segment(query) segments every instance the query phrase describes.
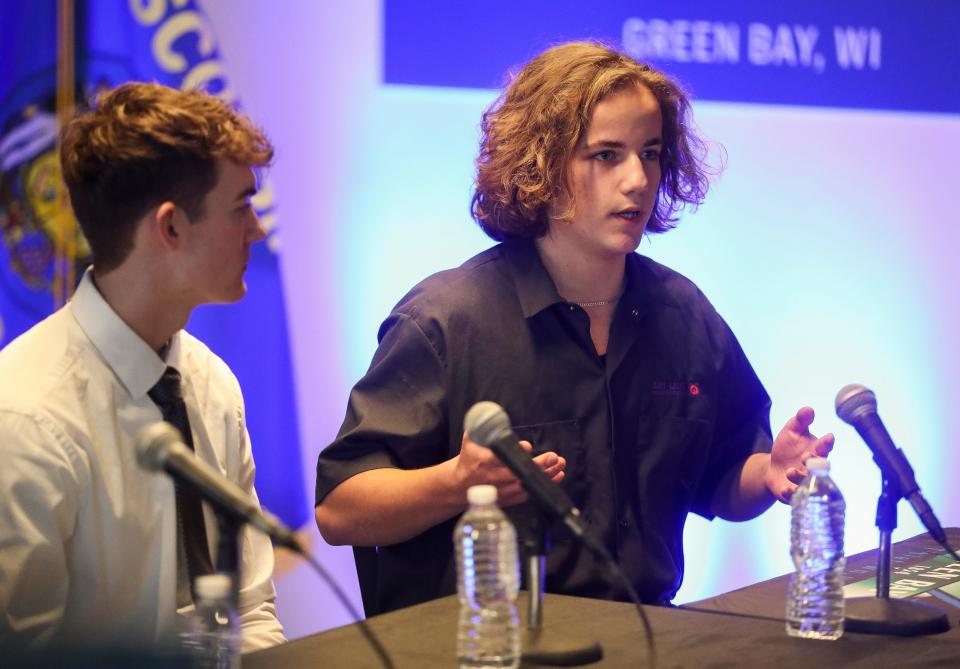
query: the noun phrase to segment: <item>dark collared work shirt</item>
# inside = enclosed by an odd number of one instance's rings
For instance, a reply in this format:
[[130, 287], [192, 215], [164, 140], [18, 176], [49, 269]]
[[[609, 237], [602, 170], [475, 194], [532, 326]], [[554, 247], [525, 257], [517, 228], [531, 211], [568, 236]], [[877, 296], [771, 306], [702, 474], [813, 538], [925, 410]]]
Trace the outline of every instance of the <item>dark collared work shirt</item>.
[[[496, 245], [457, 268], [429, 276], [402, 299], [379, 330], [380, 345], [367, 372], [351, 391], [346, 417], [336, 440], [321, 453], [317, 469], [316, 503], [342, 482], [357, 473], [382, 467], [424, 468], [459, 454], [465, 413], [478, 400], [492, 400], [505, 407], [519, 437], [532, 441], [536, 451], [553, 450], [567, 459], [566, 476], [561, 484], [583, 513], [590, 532], [603, 539], [645, 602], [660, 603], [673, 599], [683, 575], [682, 530], [689, 511], [711, 518], [710, 503], [719, 480], [751, 454], [770, 450], [769, 400], [731, 331], [696, 287], [680, 275], [636, 253], [626, 257], [626, 286], [615, 313], [606, 356], [598, 356], [590, 337], [588, 314], [560, 297], [532, 242], [520, 240]], [[368, 616], [456, 592], [452, 536], [456, 517], [402, 543], [357, 551], [359, 577]], [[562, 527], [556, 527], [547, 563], [548, 592], [624, 600], [627, 594]], [[507, 511], [520, 525], [530, 508]]]

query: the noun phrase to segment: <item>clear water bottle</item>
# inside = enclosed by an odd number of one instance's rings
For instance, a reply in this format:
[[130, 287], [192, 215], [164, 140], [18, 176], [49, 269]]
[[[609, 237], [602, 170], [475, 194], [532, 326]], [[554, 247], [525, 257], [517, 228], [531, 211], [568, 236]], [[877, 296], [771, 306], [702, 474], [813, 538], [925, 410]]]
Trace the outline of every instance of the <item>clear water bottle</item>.
[[478, 485], [468, 489], [469, 507], [458, 523], [454, 533], [458, 575], [458, 592], [460, 607], [457, 642], [458, 661], [460, 669], [517, 668], [520, 661], [519, 620], [515, 602], [518, 590], [518, 563], [516, 530], [497, 505], [497, 491], [493, 485]]
[[833, 640], [842, 636], [844, 619], [843, 576], [845, 561], [843, 549], [845, 502], [838, 488], [829, 476], [830, 464], [826, 458], [813, 457], [807, 461], [808, 476], [801, 482], [792, 497], [791, 553], [796, 570], [790, 581], [786, 612], [786, 628], [789, 635], [796, 637]]
[[197, 669], [239, 669], [242, 643], [241, 630], [238, 617], [231, 602], [231, 577], [225, 574], [211, 574], [198, 577], [194, 583], [197, 597], [196, 609], [191, 617], [188, 630], [183, 638], [183, 644], [192, 661], [191, 666]]

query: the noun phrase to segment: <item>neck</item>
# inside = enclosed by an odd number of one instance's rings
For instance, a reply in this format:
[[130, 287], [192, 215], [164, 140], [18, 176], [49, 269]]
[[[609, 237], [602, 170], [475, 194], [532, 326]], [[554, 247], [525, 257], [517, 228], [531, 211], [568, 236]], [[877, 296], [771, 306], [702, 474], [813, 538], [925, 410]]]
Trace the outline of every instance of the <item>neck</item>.
[[121, 319], [158, 354], [176, 332], [185, 326], [192, 309], [179, 302], [175, 297], [166, 294], [162, 288], [163, 282], [157, 273], [146, 270], [143, 265], [132, 262], [124, 262], [121, 266], [103, 274], [97, 273], [95, 267], [93, 276], [96, 287], [104, 299]]
[[604, 257], [593, 256], [578, 248], [568, 246], [548, 234], [536, 240], [537, 249], [544, 265], [555, 284], [560, 295], [567, 301], [576, 303], [615, 300], [623, 291], [625, 271], [625, 255], [615, 255]]

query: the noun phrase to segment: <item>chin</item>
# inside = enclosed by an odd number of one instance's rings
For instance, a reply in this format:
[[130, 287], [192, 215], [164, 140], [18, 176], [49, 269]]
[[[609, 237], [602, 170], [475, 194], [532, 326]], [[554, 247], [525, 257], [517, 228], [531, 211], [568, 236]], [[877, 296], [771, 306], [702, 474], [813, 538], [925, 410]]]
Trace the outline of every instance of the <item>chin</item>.
[[632, 253], [638, 249], [643, 236], [635, 237], [631, 235], [626, 235], [621, 238], [613, 241], [608, 248], [612, 254], [621, 255], [626, 255]]
[[235, 287], [219, 296], [218, 303], [227, 304], [238, 302], [247, 294], [247, 287], [245, 283], [241, 283], [239, 286]]

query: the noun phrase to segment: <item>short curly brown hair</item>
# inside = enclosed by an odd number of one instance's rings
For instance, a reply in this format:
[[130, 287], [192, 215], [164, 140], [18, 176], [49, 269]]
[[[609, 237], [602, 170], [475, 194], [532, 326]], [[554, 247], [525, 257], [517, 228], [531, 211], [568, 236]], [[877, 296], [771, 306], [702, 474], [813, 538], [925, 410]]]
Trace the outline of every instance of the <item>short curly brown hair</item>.
[[216, 97], [197, 91], [182, 91], [156, 84], [131, 82], [101, 94], [91, 110], [76, 115], [61, 131], [60, 159], [73, 210], [90, 246], [97, 271], [104, 273], [119, 266], [131, 251], [137, 222], [151, 209], [168, 200], [178, 204], [193, 221], [202, 215], [204, 197], [217, 184], [217, 160], [226, 159], [255, 168], [264, 167], [272, 161], [273, 148], [263, 132]]
[[663, 121], [660, 181], [656, 204], [646, 229], [650, 232], [663, 232], [674, 227], [680, 211], [687, 205], [698, 206], [706, 195], [710, 170], [706, 163], [706, 147], [691, 125], [689, 101], [679, 85], [660, 72], [602, 44], [593, 42], [571, 42], [548, 49], [524, 66], [501, 95], [484, 113], [481, 126], [482, 135], [471, 214], [484, 231], [495, 240], [541, 237], [548, 230], [548, 206], [570, 196], [570, 207], [558, 217], [571, 218], [575, 204], [566, 182], [567, 165], [578, 142], [586, 131], [595, 107], [605, 96], [633, 85], [643, 85], [654, 94], [660, 105]]

